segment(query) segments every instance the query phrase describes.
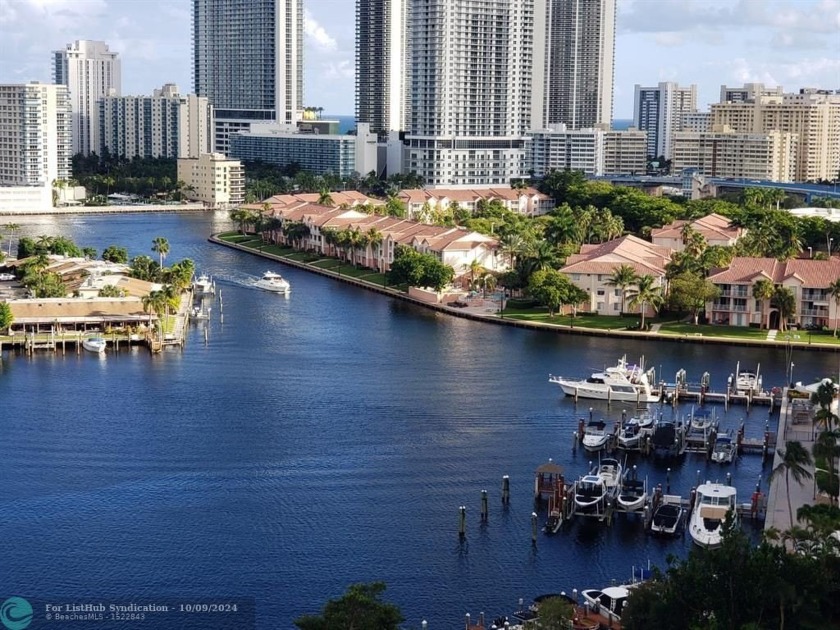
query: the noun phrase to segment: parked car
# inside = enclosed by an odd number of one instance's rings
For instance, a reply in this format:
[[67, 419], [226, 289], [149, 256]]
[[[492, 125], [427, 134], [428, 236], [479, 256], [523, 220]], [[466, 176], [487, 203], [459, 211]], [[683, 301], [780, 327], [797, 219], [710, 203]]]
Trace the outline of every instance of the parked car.
[[15, 275], [10, 273], [0, 273], [0, 281], [10, 281], [15, 280]]

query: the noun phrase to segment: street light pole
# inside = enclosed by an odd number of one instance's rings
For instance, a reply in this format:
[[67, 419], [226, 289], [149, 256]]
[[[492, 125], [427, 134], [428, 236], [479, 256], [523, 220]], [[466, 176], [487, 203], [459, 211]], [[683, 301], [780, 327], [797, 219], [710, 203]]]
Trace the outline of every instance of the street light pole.
[[790, 378], [791, 386], [795, 385], [795, 382], [793, 377], [795, 364], [792, 361], [790, 364]]

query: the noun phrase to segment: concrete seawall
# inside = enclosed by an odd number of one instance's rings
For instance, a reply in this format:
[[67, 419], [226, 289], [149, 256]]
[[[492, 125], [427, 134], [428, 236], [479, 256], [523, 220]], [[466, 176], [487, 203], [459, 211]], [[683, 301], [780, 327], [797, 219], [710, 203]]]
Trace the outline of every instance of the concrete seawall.
[[840, 352], [840, 346], [824, 344], [811, 344], [800, 342], [749, 340], [726, 338], [715, 338], [692, 335], [663, 335], [658, 333], [637, 331], [607, 330], [518, 320], [503, 317], [496, 313], [489, 315], [422, 301], [407, 295], [400, 291], [376, 285], [369, 282], [341, 275], [332, 271], [314, 267], [306, 263], [290, 260], [277, 255], [258, 251], [237, 244], [224, 241], [213, 235], [208, 240], [213, 243], [279, 262], [294, 267], [325, 276], [419, 306], [464, 319], [524, 329], [573, 335], [642, 339], [660, 342], [703, 344], [772, 348], [781, 348], [790, 345], [797, 348], [806, 348], [817, 351]]
[[0, 216], [27, 216], [60, 215], [105, 214], [146, 213], [177, 212], [195, 212], [212, 211], [199, 204], [187, 204], [167, 205], [161, 204], [151, 205], [119, 205], [97, 206], [79, 206], [56, 208], [34, 211], [0, 211]]

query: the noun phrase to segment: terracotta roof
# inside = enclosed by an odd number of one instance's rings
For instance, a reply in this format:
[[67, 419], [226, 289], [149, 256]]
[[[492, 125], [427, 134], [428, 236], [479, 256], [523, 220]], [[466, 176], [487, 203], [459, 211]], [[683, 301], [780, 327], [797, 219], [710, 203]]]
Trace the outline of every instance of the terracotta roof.
[[772, 258], [757, 258], [735, 257], [728, 268], [715, 271], [708, 277], [710, 281], [717, 284], [753, 284], [760, 279], [765, 278], [776, 284], [782, 284], [789, 280], [797, 281], [805, 288], [826, 288], [840, 277], [840, 258], [833, 256], [830, 260], [798, 259], [782, 262]]
[[652, 229], [651, 238], [682, 239], [682, 228], [688, 223], [707, 240], [731, 240], [736, 239], [743, 233], [740, 228], [731, 227], [731, 220], [721, 215], [713, 213], [693, 221], [678, 220], [660, 228]]
[[582, 246], [581, 253], [568, 257], [566, 266], [560, 270], [565, 273], [602, 274], [612, 274], [617, 266], [630, 265], [638, 275], [646, 275], [663, 276], [665, 272], [665, 265], [669, 262], [672, 249], [656, 245], [633, 236], [629, 235], [598, 245]]
[[404, 189], [397, 195], [401, 199], [406, 200], [410, 203], [422, 203], [431, 199], [446, 199], [472, 203], [484, 199], [488, 200], [497, 199], [511, 201], [515, 201], [521, 196], [540, 199], [548, 199], [549, 197], [541, 193], [532, 187], [525, 188], [521, 193], [510, 187], [492, 187], [490, 188], [455, 188]]

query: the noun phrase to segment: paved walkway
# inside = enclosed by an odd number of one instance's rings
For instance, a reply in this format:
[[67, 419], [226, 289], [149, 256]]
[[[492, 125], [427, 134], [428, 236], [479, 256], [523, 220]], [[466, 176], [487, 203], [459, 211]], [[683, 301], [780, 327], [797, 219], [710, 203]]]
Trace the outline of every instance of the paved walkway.
[[651, 326], [650, 331], [652, 333], [658, 333], [662, 325], [661, 323], [656, 323]]
[[[781, 532], [791, 528], [790, 510], [792, 510], [795, 525], [797, 510], [802, 506], [817, 503], [814, 479], [806, 480], [801, 484], [790, 478], [789, 488], [783, 475], [772, 481], [768, 497], [765, 530], [774, 528]], [[777, 435], [777, 445], [772, 466], [773, 470], [782, 460], [779, 450], [784, 450], [787, 441], [799, 441], [810, 454], [814, 441], [814, 432], [812, 422], [793, 423], [796, 418], [792, 402], [787, 399], [787, 389], [784, 390]], [[814, 475], [814, 468], [811, 464], [809, 471]]]
[[775, 341], [778, 331], [777, 329], [772, 329], [768, 331], [767, 336], [767, 341]]

